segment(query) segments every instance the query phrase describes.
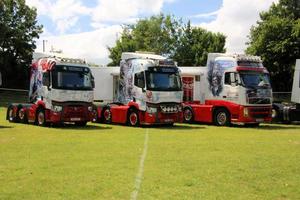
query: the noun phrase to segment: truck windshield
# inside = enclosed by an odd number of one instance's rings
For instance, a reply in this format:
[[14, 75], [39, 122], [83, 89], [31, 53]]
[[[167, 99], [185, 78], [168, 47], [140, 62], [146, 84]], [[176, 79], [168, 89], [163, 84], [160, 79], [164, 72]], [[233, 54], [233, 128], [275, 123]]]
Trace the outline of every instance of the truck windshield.
[[269, 75], [265, 73], [252, 73], [246, 72], [248, 73], [240, 73], [241, 81], [242, 81], [242, 85], [249, 88], [256, 88], [263, 87], [270, 88], [270, 82]]
[[93, 79], [89, 68], [85, 67], [65, 66], [56, 66], [53, 72], [52, 73], [52, 87], [58, 89], [80, 90], [92, 90], [92, 79]]
[[178, 72], [154, 72], [146, 71], [146, 78], [147, 88], [148, 90], [157, 91], [180, 91], [181, 89], [181, 83], [180, 76]]

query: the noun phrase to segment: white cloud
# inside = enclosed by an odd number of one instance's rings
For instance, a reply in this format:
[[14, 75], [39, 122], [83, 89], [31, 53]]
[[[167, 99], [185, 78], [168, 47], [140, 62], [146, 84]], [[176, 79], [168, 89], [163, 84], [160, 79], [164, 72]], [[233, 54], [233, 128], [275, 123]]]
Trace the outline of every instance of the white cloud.
[[121, 32], [121, 26], [109, 26], [111, 27], [106, 27], [98, 29], [94, 31], [75, 34], [71, 34], [59, 36], [55, 36], [45, 37], [38, 41], [37, 46], [36, 52], [42, 52], [42, 40], [47, 40], [46, 45], [46, 51], [50, 51], [52, 46], [55, 50], [63, 50], [63, 53], [71, 57], [86, 59], [87, 61], [92, 62], [99, 64], [106, 64], [109, 62], [107, 46], [114, 46], [118, 33]]
[[78, 21], [80, 16], [89, 15], [91, 14], [92, 10], [81, 4], [83, 3], [79, 0], [58, 0], [54, 2], [49, 0], [26, 0], [26, 4], [32, 7], [36, 7], [37, 9], [38, 14], [41, 15], [48, 16], [56, 25], [57, 30], [61, 33], [63, 33], [70, 28], [75, 26]]
[[134, 18], [134, 19], [139, 16], [137, 15], [144, 14], [157, 14], [161, 11], [163, 4], [167, 2], [168, 3], [175, 1], [173, 0], [108, 0], [98, 0], [98, 6], [93, 10], [92, 14], [92, 18], [94, 22], [102, 23], [105, 22], [122, 22], [135, 21], [131, 19]]
[[216, 19], [208, 23], [202, 23], [195, 26], [200, 26], [212, 31], [217, 32], [222, 32], [227, 36], [226, 43], [227, 52], [234, 53], [243, 53], [246, 48], [245, 43], [248, 41], [247, 36], [249, 33], [251, 26], [256, 24], [256, 21], [259, 20], [259, 13], [268, 9], [273, 2], [278, 2], [278, 0], [245, 0], [241, 1], [231, 0], [223, 0], [223, 4], [221, 8], [217, 12]]
[[219, 10], [216, 11], [215, 11], [208, 13], [203, 13], [191, 16], [193, 18], [208, 18], [216, 16], [219, 12]]

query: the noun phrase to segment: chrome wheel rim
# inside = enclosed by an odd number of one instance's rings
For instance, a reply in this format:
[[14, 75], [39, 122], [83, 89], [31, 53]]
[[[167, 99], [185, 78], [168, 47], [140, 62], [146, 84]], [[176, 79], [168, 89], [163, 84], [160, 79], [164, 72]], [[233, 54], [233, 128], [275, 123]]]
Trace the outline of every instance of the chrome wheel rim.
[[130, 124], [134, 126], [135, 125], [137, 124], [137, 118], [138, 120], [137, 114], [133, 112], [134, 113], [131, 113], [129, 118], [130, 120]]
[[190, 109], [186, 109], [184, 112], [184, 117], [186, 121], [190, 121], [192, 118], [192, 113]]
[[43, 112], [39, 112], [38, 115], [38, 123], [39, 125], [43, 125], [45, 120], [45, 116]]
[[227, 120], [227, 118], [226, 113], [222, 112], [218, 113], [217, 117], [217, 121], [219, 125], [225, 125]]

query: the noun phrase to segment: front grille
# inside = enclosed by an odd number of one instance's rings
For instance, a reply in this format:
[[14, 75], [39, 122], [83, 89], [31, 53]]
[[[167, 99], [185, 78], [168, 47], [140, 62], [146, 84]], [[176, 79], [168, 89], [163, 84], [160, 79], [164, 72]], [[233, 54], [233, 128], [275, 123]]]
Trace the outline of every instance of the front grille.
[[256, 108], [250, 108], [250, 115], [254, 118], [266, 118], [271, 116], [271, 108], [267, 107], [260, 107]]
[[271, 104], [271, 99], [269, 98], [249, 98], [248, 100], [249, 104]]
[[74, 105], [71, 105], [64, 107], [63, 114], [64, 112], [64, 117], [84, 117], [86, 113], [85, 107], [84, 106]]

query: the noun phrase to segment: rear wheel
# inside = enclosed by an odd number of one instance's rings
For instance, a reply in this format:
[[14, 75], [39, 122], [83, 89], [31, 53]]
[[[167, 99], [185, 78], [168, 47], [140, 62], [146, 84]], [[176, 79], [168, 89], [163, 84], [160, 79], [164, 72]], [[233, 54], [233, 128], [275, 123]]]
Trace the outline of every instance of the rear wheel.
[[225, 109], [224, 108], [221, 108], [217, 109], [214, 113], [214, 124], [218, 126], [229, 126], [230, 124], [230, 116], [229, 112]]
[[13, 106], [9, 106], [7, 110], [7, 118], [9, 121], [10, 122], [16, 122], [16, 117], [14, 115], [14, 107]]
[[129, 111], [128, 118], [127, 120], [129, 125], [132, 126], [139, 126], [139, 122], [140, 124], [139, 119], [138, 112], [134, 109], [130, 109]]
[[37, 124], [35, 125], [42, 126], [46, 126], [46, 118], [44, 109], [41, 108], [37, 110], [35, 123]]
[[190, 123], [194, 121], [194, 117], [193, 112], [191, 108], [185, 108], [183, 113], [184, 121], [185, 122], [186, 122]]
[[27, 124], [28, 122], [27, 114], [26, 113], [24, 108], [21, 108], [19, 109], [17, 114], [19, 119], [21, 123], [23, 123]]
[[105, 107], [107, 108], [104, 108], [103, 113], [103, 122], [109, 124], [112, 122], [112, 115], [111, 111], [109, 107]]

